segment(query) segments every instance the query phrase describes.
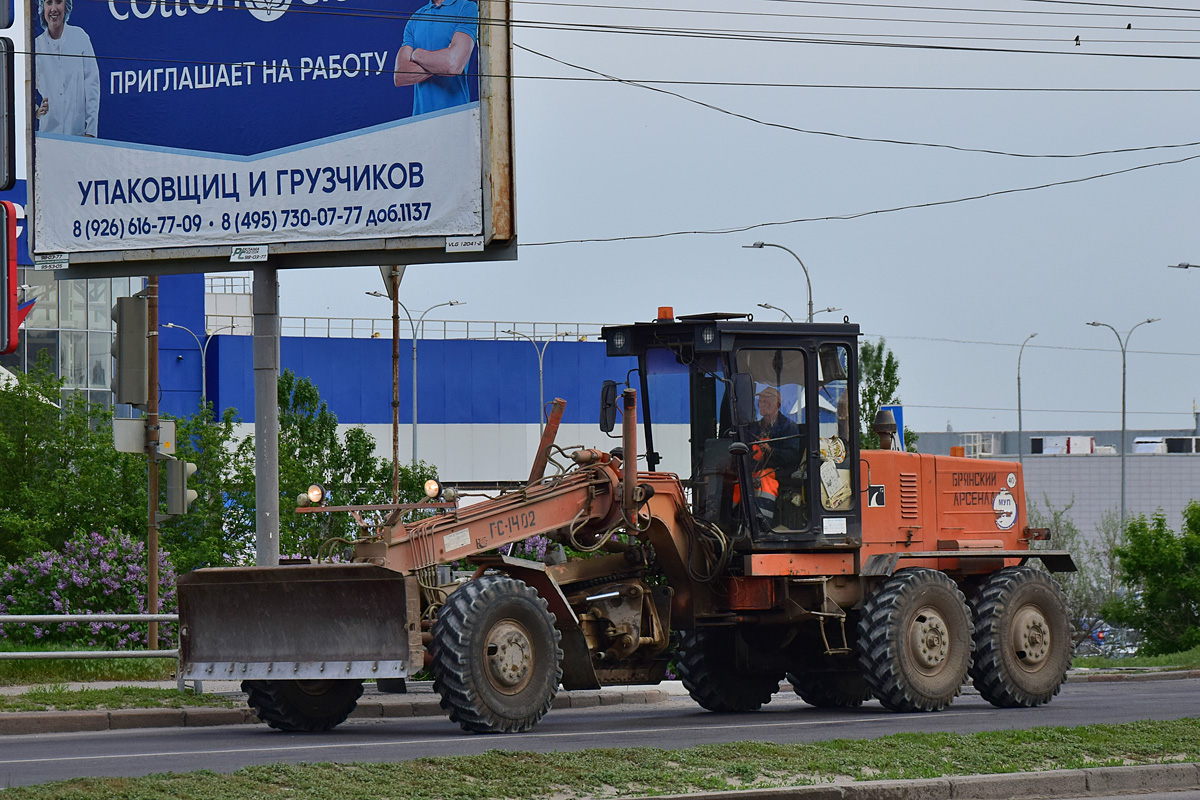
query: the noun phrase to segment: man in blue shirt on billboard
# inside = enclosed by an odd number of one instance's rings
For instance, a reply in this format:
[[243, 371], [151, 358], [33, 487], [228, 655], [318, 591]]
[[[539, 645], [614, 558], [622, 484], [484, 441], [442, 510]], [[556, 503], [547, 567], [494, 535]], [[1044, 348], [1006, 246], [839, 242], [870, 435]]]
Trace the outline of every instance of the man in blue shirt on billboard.
[[413, 116], [470, 103], [470, 92], [465, 71], [475, 47], [478, 28], [478, 5], [471, 0], [433, 0], [412, 15], [404, 30], [403, 45], [397, 53], [395, 68], [395, 86], [414, 86]]

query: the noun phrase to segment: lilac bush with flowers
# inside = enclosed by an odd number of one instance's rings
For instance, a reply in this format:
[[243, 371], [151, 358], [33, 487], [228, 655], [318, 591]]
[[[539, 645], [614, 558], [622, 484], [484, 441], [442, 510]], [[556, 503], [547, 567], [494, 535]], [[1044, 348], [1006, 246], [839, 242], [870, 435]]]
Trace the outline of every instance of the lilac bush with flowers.
[[545, 561], [547, 550], [551, 543], [546, 536], [536, 535], [514, 543], [509, 555], [516, 557], [523, 557], [538, 561]]
[[[65, 543], [60, 551], [45, 551], [5, 567], [0, 574], [0, 614], [126, 614], [147, 613], [147, 556], [145, 544], [121, 533], [104, 534], [93, 532], [77, 534]], [[81, 622], [47, 624], [11, 623], [0, 625], [0, 641], [22, 646], [99, 648], [119, 650], [145, 648], [148, 636], [148, 623]], [[173, 613], [176, 608], [175, 573], [167, 553], [160, 551], [158, 570], [159, 584], [158, 613]], [[160, 647], [173, 647], [175, 625], [163, 623], [159, 625]]]

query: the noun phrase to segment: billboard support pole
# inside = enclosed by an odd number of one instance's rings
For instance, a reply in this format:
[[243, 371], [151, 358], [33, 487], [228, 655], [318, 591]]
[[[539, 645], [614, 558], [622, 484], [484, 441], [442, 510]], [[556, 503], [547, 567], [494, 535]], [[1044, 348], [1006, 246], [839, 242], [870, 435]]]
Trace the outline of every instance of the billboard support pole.
[[280, 555], [279, 532], [279, 510], [280, 504], [278, 442], [279, 429], [278, 380], [280, 365], [280, 323], [278, 309], [279, 286], [277, 269], [272, 262], [255, 267], [253, 278], [253, 360], [255, 401], [256, 565], [261, 566], [276, 566]]

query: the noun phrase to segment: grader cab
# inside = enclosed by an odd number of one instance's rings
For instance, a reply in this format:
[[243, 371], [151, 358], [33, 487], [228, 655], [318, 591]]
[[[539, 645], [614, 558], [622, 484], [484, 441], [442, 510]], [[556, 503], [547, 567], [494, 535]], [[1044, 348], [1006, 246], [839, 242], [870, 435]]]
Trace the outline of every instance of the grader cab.
[[[326, 730], [352, 712], [365, 679], [408, 678], [427, 666], [451, 719], [472, 732], [527, 731], [545, 714], [558, 690], [661, 681], [672, 660], [693, 699], [712, 712], [753, 711], [768, 702], [785, 676], [804, 701], [822, 707], [854, 707], [873, 697], [895, 711], [934, 711], [947, 707], [968, 678], [996, 706], [1039, 706], [1058, 693], [1070, 661], [1070, 627], [1063, 597], [1052, 577], [1028, 563], [1037, 558], [1052, 572], [1075, 569], [1069, 553], [1029, 548], [1045, 532], [1028, 529], [1019, 464], [862, 448], [859, 435], [857, 325], [761, 323], [742, 315], [712, 314], [605, 328], [608, 355], [637, 359], [623, 386], [607, 381], [601, 392], [600, 426], [606, 434], [622, 423], [619, 449], [563, 449], [554, 443], [564, 404], [556, 400], [529, 479], [521, 488], [473, 505], [454, 505], [424, 519], [406, 521], [400, 508], [363, 527], [350, 564], [201, 570], [180, 579], [181, 652], [186, 678], [240, 677], [259, 718], [282, 730]], [[511, 545], [536, 535], [554, 544], [545, 562], [512, 557]], [[471, 579], [447, 583], [439, 565], [470, 565]]]

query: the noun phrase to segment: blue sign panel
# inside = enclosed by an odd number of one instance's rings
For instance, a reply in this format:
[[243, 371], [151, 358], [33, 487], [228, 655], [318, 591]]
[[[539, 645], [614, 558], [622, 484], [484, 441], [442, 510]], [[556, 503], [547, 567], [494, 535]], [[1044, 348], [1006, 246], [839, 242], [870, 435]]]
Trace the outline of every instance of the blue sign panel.
[[34, 251], [39, 253], [423, 236], [478, 235], [483, 231], [478, 65], [479, 16], [473, 0], [355, 0], [113, 0], [85, 3], [68, 0], [37, 0], [33, 5]]

